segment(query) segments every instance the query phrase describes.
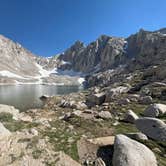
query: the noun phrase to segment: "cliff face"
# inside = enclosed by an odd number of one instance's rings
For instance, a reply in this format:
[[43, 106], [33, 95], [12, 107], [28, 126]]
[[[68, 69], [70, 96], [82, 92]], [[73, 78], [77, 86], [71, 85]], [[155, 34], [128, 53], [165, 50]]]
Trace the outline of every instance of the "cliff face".
[[69, 69], [69, 68], [78, 71], [86, 73], [91, 72], [97, 70], [104, 70], [110, 68], [112, 68], [123, 62], [125, 55], [125, 51], [126, 41], [122, 38], [116, 38], [103, 35], [104, 36], [99, 37], [95, 42], [93, 42], [86, 46], [83, 45], [83, 43], [77, 41], [75, 44], [62, 54], [59, 57], [60, 60], [63, 60], [67, 62], [67, 63], [63, 65], [63, 69]]
[[127, 50], [126, 50], [129, 57], [133, 58], [132, 61], [129, 66], [134, 69], [138, 67], [138, 68], [147, 67], [151, 65], [158, 65], [162, 63], [166, 60], [166, 37], [164, 29], [160, 31], [151, 32], [142, 30], [140, 30], [137, 34], [133, 35], [131, 35], [128, 39], [127, 37], [128, 46]]
[[141, 67], [145, 67], [149, 65], [154, 65], [162, 62], [166, 58], [165, 54], [166, 50], [166, 34], [165, 36], [166, 29], [162, 29], [157, 31], [152, 32], [141, 29], [139, 32], [126, 38], [108, 37], [110, 36], [103, 35], [93, 42], [86, 46], [84, 46], [82, 42], [77, 41], [73, 46], [68, 49], [64, 53], [60, 55], [58, 59], [62, 60], [66, 62], [62, 65], [60, 65], [60, 69], [66, 70], [72, 69], [76, 71], [87, 73], [97, 71], [103, 71], [114, 68], [121, 64], [129, 64], [130, 68]]

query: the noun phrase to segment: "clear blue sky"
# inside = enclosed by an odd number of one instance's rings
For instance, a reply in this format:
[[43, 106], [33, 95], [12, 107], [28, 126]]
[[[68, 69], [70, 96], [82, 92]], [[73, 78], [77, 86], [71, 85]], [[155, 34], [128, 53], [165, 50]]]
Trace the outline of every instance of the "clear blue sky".
[[132, 33], [135, 33], [138, 29], [143, 28], [149, 30], [156, 30], [166, 26], [166, 0], [0, 0], [0, 33], [20, 43], [37, 55], [49, 56], [54, 55], [63, 51], [71, 45], [75, 40], [80, 40], [86, 43], [86, 44], [94, 40], [102, 34], [117, 36], [123, 36], [125, 37]]

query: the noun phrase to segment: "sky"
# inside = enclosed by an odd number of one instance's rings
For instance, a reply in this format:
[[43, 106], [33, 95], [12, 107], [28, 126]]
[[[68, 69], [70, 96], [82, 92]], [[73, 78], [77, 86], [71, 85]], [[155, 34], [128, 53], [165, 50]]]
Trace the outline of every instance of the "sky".
[[126, 37], [137, 32], [141, 28], [148, 30], [155, 30], [166, 27], [166, 0], [0, 0], [0, 34], [1, 34], [19, 43], [32, 52], [37, 55], [44, 56], [52, 56], [61, 53], [71, 46], [75, 41], [79, 40], [87, 44], [97, 39], [100, 35], [105, 34], [111, 36]]

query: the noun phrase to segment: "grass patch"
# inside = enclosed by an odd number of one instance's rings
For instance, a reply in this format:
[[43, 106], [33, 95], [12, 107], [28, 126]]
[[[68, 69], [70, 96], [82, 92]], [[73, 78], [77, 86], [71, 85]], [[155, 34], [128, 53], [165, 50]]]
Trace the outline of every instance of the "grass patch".
[[12, 121], [7, 121], [4, 123], [3, 123], [6, 128], [12, 132], [14, 132], [19, 131], [23, 129], [27, 129], [35, 127], [39, 126], [38, 125], [38, 123], [26, 122], [20, 121], [10, 120]]
[[135, 126], [136, 125], [128, 123], [120, 122], [120, 124], [114, 127], [114, 133], [115, 135], [120, 134], [124, 134], [129, 133], [138, 132], [138, 131]]
[[13, 119], [13, 115], [9, 113], [2, 112], [1, 114], [0, 112], [0, 122], [11, 122]]
[[35, 160], [36, 159], [40, 158], [41, 154], [42, 154], [42, 150], [36, 149], [32, 152], [32, 155]]

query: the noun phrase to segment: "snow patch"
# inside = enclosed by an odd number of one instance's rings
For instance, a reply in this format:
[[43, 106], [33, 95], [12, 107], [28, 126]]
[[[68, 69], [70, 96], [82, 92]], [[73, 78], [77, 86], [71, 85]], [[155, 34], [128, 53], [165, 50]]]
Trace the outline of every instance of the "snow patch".
[[71, 62], [66, 61], [62, 60], [61, 63], [62, 65], [66, 65], [67, 64], [71, 65]]
[[3, 76], [9, 77], [11, 78], [15, 78], [26, 79], [23, 77], [18, 75], [6, 70], [2, 70], [4, 71], [0, 71], [0, 75]]
[[83, 84], [83, 83], [85, 80], [85, 78], [81, 77], [78, 79], [79, 84]]

